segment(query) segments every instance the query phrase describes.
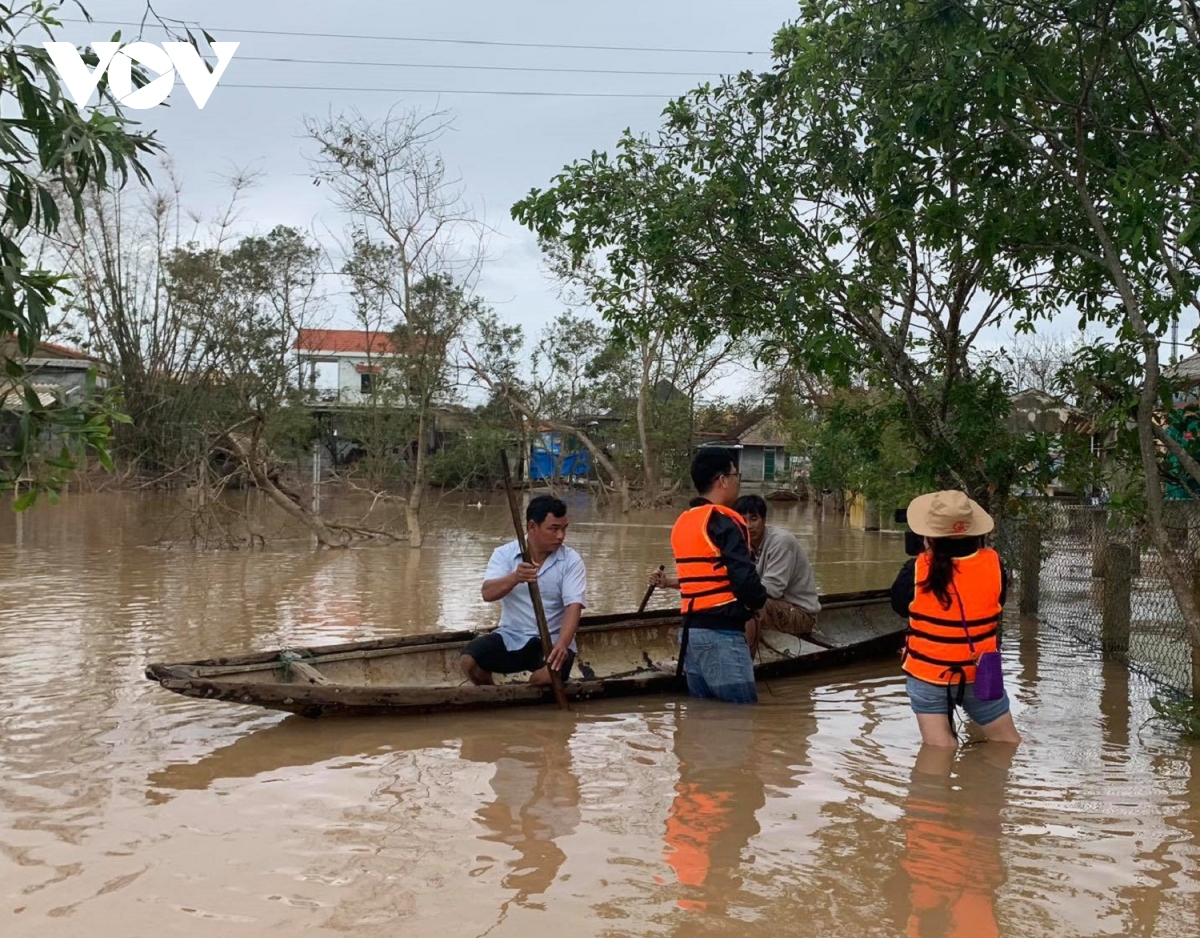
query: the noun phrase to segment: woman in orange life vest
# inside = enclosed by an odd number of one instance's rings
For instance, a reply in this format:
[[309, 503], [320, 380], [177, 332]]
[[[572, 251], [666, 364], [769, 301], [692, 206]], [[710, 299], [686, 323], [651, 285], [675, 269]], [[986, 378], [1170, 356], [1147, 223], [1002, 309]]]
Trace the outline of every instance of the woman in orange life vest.
[[921, 495], [908, 505], [908, 528], [925, 539], [925, 550], [904, 565], [892, 586], [892, 605], [897, 614], [910, 619], [902, 667], [908, 675], [907, 690], [925, 745], [953, 747], [959, 743], [953, 729], [953, 709], [957, 701], [991, 741], [1016, 744], [1021, 741], [1012, 719], [1007, 693], [995, 701], [980, 701], [974, 694], [975, 661], [981, 653], [998, 649], [998, 628], [1006, 595], [1007, 575], [996, 551], [982, 546], [982, 536], [993, 530], [994, 522], [982, 507], [962, 492], [950, 490]]

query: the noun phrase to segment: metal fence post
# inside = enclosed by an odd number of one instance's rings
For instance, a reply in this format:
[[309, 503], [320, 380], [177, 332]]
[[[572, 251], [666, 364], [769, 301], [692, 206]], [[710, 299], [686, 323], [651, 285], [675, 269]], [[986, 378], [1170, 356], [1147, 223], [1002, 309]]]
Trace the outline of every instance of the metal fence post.
[[321, 460], [320, 449], [321, 445], [319, 441], [314, 441], [312, 459], [312, 488], [311, 509], [313, 514], [320, 515], [320, 510]]
[[1105, 564], [1104, 602], [1101, 638], [1104, 656], [1128, 659], [1131, 621], [1132, 573], [1132, 558], [1129, 546], [1112, 540], [1107, 546]]
[[1200, 511], [1194, 506], [1189, 506], [1185, 513], [1187, 533], [1187, 552], [1194, 556], [1200, 554]]
[[[1191, 649], [1191, 691], [1193, 699], [1200, 700], [1200, 647], [1190, 633], [1190, 628], [1188, 632]], [[1192, 588], [1194, 600], [1200, 605], [1200, 569], [1193, 570]]]
[[1092, 546], [1092, 577], [1098, 577], [1103, 578], [1106, 574], [1105, 566], [1106, 560], [1107, 534], [1107, 511], [1102, 508], [1096, 508], [1092, 514], [1091, 524]]
[[1024, 525], [1020, 566], [1021, 590], [1019, 609], [1021, 615], [1034, 616], [1038, 613], [1039, 601], [1042, 539], [1040, 527], [1034, 521], [1027, 521]]

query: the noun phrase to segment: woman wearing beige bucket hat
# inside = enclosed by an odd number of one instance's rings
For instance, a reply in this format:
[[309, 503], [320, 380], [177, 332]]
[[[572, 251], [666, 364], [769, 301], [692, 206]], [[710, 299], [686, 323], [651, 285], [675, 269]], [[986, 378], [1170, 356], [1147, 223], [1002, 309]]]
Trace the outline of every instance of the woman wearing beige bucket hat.
[[1007, 574], [997, 552], [983, 545], [983, 537], [994, 529], [993, 518], [976, 502], [960, 491], [950, 490], [924, 494], [912, 500], [906, 512], [909, 529], [924, 538], [925, 549], [903, 566], [892, 587], [892, 609], [909, 620], [902, 666], [907, 675], [907, 690], [925, 745], [956, 746], [958, 742], [954, 727], [954, 709], [959, 704], [991, 741], [1015, 744], [1021, 741], [1012, 719], [1008, 697], [1001, 687], [993, 693], [976, 692], [977, 663], [985, 653], [998, 651], [998, 628], [1006, 596]]

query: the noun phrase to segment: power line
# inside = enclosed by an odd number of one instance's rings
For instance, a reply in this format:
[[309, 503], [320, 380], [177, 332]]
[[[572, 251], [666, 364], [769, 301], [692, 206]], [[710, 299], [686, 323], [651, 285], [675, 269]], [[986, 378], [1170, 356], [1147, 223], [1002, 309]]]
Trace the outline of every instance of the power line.
[[423, 63], [378, 62], [372, 61], [311, 59], [286, 57], [238, 56], [238, 61], [254, 61], [279, 63], [348, 66], [361, 66], [399, 68], [419, 68], [496, 71], [628, 75], [643, 76], [711, 77], [711, 72], [612, 69], [588, 68], [476, 65]]
[[[709, 49], [554, 43], [420, 37], [327, 33], [237, 28], [203, 27], [208, 33], [266, 35], [326, 39], [378, 40], [383, 41], [499, 47], [661, 53], [696, 54], [767, 55], [766, 51], [722, 49]], [[62, 17], [60, 21], [95, 25], [139, 27], [159, 24], [150, 23]], [[193, 28], [202, 29], [198, 24], [193, 24]], [[169, 21], [186, 25], [182, 21]]]
[[601, 98], [648, 98], [663, 99], [678, 94], [677, 92], [654, 94], [648, 93], [594, 92], [520, 91], [508, 90], [400, 88], [288, 85], [231, 83], [221, 82], [220, 88], [262, 89], [268, 90], [323, 91], [352, 92], [356, 93], [375, 92], [396, 94], [487, 95], [535, 97]]

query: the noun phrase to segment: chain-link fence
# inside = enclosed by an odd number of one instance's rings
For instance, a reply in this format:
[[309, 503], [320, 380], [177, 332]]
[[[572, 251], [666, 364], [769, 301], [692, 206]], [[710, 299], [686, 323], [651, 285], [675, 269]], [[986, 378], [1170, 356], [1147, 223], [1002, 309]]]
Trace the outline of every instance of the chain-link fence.
[[[1097, 645], [1105, 653], [1177, 692], [1192, 695], [1200, 684], [1200, 655], [1193, 651], [1191, 638], [1167, 579], [1161, 557], [1140, 527], [1104, 506], [1037, 503], [1024, 519], [1010, 519], [998, 528], [993, 542], [1013, 575], [1016, 596], [1029, 585], [1020, 581], [1037, 578], [1037, 616], [1043, 623]], [[1167, 521], [1170, 540], [1193, 585], [1200, 570], [1200, 504], [1168, 503]], [[1040, 566], [1031, 569], [1029, 557], [1040, 549]]]

